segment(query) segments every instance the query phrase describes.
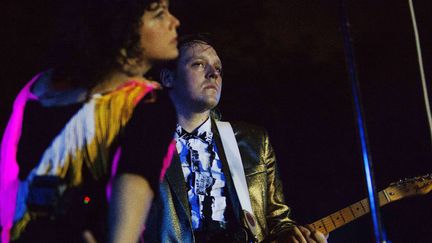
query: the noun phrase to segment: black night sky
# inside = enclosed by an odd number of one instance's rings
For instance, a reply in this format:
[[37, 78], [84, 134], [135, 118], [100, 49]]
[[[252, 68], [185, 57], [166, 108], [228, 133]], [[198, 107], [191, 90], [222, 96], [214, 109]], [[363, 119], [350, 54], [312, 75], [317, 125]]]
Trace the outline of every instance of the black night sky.
[[[287, 201], [293, 210], [293, 218], [301, 223], [310, 223], [366, 197], [366, 187], [351, 95], [351, 84], [347, 73], [340, 19], [340, 1], [286, 0], [182, 0], [171, 0], [172, 10], [181, 22], [180, 33], [205, 32], [211, 33], [218, 44], [224, 67], [224, 82], [222, 98], [219, 108], [224, 120], [241, 120], [267, 127], [277, 155]], [[408, 0], [378, 1], [347, 1], [352, 36], [373, 165], [377, 188], [382, 190], [395, 180], [432, 173], [432, 145], [427, 121]], [[0, 129], [5, 127], [15, 95], [28, 79], [44, 68], [44, 55], [52, 39], [53, 13], [52, 0], [29, 1], [17, 0], [2, 4], [0, 49], [2, 56], [1, 82]], [[393, 242], [432, 242], [432, 194], [400, 200], [381, 209], [382, 219], [389, 239]], [[423, 53], [426, 77], [431, 87], [432, 73], [432, 5], [429, 0], [414, 0]], [[371, 218], [366, 216], [330, 234], [329, 242], [373, 242]]]

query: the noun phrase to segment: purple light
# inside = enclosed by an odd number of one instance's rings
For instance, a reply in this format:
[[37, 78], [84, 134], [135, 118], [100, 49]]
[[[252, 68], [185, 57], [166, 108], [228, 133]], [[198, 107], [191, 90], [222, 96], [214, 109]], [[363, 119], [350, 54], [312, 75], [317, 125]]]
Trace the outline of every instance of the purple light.
[[10, 239], [10, 229], [12, 228], [15, 211], [16, 200], [19, 184], [18, 174], [19, 172], [19, 167], [16, 158], [17, 148], [21, 133], [23, 116], [25, 105], [28, 100], [38, 100], [38, 98], [30, 92], [31, 85], [39, 78], [42, 73], [38, 73], [31, 81], [27, 83], [17, 96], [14, 103], [12, 113], [2, 138], [0, 157], [0, 222], [2, 227], [1, 238], [1, 242], [8, 243]]

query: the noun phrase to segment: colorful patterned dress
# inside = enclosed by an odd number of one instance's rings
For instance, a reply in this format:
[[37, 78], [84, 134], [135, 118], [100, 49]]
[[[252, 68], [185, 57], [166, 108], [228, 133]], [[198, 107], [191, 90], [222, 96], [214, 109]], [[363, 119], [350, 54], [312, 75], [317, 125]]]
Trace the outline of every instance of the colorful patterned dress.
[[[21, 91], [14, 102], [13, 111], [3, 136], [1, 147], [0, 162], [0, 217], [2, 229], [2, 242], [9, 242], [9, 238], [17, 239], [31, 221], [40, 217], [28, 209], [27, 201], [29, 196], [31, 186], [34, 179], [43, 176], [58, 178], [66, 184], [64, 190], [82, 186], [86, 176], [96, 181], [102, 179], [106, 181], [114, 175], [116, 167], [113, 157], [119, 159], [120, 149], [118, 141], [119, 136], [132, 116], [134, 109], [140, 101], [153, 102], [155, 101], [147, 98], [158, 85], [150, 82], [146, 83], [135, 81], [128, 82], [112, 91], [101, 94], [95, 94], [88, 98], [72, 116], [44, 151], [39, 161], [35, 163], [34, 167], [23, 180], [19, 180], [20, 161], [17, 161], [17, 155], [23, 123], [24, 110], [28, 101], [38, 101], [39, 97], [31, 93], [30, 89], [35, 81], [43, 74], [39, 74], [30, 81]], [[54, 117], [49, 117], [45, 119], [57, 119]]]

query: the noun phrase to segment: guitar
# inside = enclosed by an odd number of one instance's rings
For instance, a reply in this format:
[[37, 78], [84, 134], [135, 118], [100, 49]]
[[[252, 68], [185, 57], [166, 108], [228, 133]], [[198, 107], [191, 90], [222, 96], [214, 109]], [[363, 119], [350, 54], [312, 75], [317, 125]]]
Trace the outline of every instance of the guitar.
[[[390, 184], [390, 186], [378, 193], [379, 205], [382, 206], [409, 196], [422, 195], [426, 194], [432, 190], [432, 174], [428, 174], [426, 175], [402, 180]], [[308, 225], [325, 234], [326, 234], [344, 225], [349, 223], [362, 216], [369, 213], [369, 206], [368, 199], [366, 198], [319, 220]]]

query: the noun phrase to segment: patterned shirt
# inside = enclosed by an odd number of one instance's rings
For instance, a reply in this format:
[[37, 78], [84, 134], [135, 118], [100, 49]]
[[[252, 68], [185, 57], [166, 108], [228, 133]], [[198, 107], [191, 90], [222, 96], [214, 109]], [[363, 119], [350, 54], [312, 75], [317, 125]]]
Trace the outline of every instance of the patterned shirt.
[[226, 207], [225, 184], [225, 177], [222, 171], [222, 166], [211, 130], [211, 120], [209, 119], [191, 133], [187, 132], [177, 124], [176, 135], [175, 135], [177, 151], [179, 155], [185, 180], [188, 186], [188, 197], [191, 209], [192, 225], [194, 230], [202, 228], [204, 221], [209, 220], [218, 222], [223, 228], [226, 223], [224, 214]]

